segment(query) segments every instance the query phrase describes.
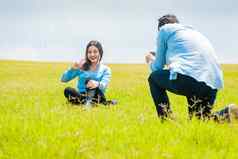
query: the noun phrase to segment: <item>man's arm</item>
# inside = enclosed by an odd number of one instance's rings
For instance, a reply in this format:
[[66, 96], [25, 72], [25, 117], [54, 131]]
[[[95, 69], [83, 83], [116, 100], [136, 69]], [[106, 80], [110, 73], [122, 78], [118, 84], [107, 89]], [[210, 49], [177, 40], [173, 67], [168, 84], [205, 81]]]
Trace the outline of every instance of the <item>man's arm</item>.
[[157, 39], [156, 48], [155, 59], [150, 65], [150, 69], [151, 67], [152, 72], [156, 70], [163, 69], [163, 68], [166, 63], [166, 58], [165, 54], [167, 49], [167, 37], [166, 32], [162, 29], [161, 29], [158, 35]]

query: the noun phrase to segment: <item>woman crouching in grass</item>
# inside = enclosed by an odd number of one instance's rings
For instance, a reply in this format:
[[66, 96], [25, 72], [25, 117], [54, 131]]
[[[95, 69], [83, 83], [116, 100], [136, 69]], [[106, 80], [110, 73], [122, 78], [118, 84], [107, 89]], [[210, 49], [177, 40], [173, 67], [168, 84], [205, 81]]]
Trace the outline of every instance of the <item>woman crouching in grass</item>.
[[113, 101], [107, 101], [104, 93], [105, 93], [106, 90], [111, 78], [111, 71], [109, 67], [100, 63], [103, 55], [103, 49], [101, 43], [93, 40], [88, 43], [86, 48], [85, 59], [81, 59], [79, 62], [74, 62], [70, 68], [64, 72], [61, 78], [61, 82], [66, 82], [70, 81], [75, 78], [78, 77], [77, 89], [76, 89], [69, 87], [65, 88], [64, 93], [64, 95], [70, 103], [75, 104], [83, 104], [87, 105], [96, 104], [102, 104], [106, 105], [111, 104], [115, 104], [115, 102]]

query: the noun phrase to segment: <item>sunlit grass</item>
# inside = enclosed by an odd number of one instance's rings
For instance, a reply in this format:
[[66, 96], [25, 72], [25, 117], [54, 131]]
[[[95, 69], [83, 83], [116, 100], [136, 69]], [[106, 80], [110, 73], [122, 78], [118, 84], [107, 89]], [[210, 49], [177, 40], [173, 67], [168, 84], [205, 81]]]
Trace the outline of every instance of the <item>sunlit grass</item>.
[[[116, 99], [120, 102], [117, 106], [113, 107], [98, 106], [89, 110], [67, 104], [62, 92], [66, 86], [75, 86], [75, 81], [66, 84], [60, 83], [59, 79], [64, 70], [68, 68], [69, 63], [41, 63], [9, 61], [0, 61], [0, 158], [7, 159], [43, 159], [50, 158], [48, 159], [93, 158], [111, 158], [115, 159], [130, 158], [187, 158], [191, 159], [204, 158], [214, 159], [233, 158], [238, 158], [238, 125], [234, 124], [218, 124], [211, 122], [202, 122], [195, 120], [187, 121], [187, 112], [186, 101], [184, 97], [169, 94], [171, 101], [173, 110], [177, 118], [177, 121], [170, 121], [163, 123], [158, 120], [149, 91], [147, 81], [149, 71], [146, 65], [110, 65], [113, 73], [113, 77], [109, 88], [107, 92], [107, 97], [111, 99]], [[224, 65], [225, 89], [219, 92], [214, 108], [216, 110], [229, 103], [238, 103], [238, 65]]]

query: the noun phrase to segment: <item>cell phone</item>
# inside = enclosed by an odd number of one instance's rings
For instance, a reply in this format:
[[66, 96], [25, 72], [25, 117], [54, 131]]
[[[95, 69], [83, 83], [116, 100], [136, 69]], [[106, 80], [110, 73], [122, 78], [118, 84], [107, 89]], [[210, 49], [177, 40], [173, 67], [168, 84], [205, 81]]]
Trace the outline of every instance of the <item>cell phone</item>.
[[152, 51], [148, 52], [154, 56], [156, 55], [154, 51]]

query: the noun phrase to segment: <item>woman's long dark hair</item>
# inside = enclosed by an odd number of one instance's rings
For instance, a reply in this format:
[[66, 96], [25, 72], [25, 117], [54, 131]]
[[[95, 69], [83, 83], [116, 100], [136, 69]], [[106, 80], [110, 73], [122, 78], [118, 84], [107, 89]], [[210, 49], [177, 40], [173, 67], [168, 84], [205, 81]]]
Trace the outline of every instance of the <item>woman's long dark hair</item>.
[[90, 69], [91, 63], [91, 62], [88, 58], [88, 51], [89, 47], [94, 46], [98, 49], [100, 55], [99, 60], [100, 61], [101, 61], [103, 54], [103, 49], [101, 43], [95, 40], [90, 41], [87, 45], [85, 55], [85, 57], [86, 61], [83, 66], [83, 70], [84, 70], [86, 71]]

